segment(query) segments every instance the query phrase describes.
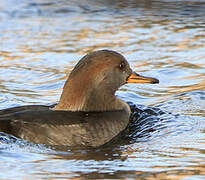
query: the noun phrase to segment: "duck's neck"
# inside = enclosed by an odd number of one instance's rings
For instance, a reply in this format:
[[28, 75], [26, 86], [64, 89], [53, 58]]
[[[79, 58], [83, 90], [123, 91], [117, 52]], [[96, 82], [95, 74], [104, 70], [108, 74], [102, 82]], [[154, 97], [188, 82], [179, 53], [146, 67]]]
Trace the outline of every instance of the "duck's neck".
[[66, 83], [58, 105], [54, 108], [54, 110], [75, 111], [112, 111], [121, 110], [127, 108], [129, 109], [129, 107], [126, 103], [119, 99], [114, 95], [114, 92], [109, 92], [108, 90], [104, 89], [100, 92], [99, 87], [97, 88], [89, 88], [89, 85], [85, 83], [82, 83], [77, 82], [79, 81], [71, 82], [73, 80], [68, 80]]

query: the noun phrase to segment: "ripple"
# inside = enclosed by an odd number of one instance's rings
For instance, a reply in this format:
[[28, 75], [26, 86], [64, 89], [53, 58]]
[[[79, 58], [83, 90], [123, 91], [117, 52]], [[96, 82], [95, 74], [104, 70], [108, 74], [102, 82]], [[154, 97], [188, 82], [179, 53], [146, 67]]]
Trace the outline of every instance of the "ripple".
[[204, 172], [204, 136], [205, 132], [204, 109], [205, 65], [204, 61], [205, 55], [204, 9], [205, 5], [204, 1], [175, 1], [163, 0], [141, 1], [133, 0], [129, 1], [120, 1], [98, 0], [94, 1], [86, 0], [80, 1], [72, 0], [68, 1], [62, 0], [1, 0], [0, 5], [0, 100], [0, 109], [29, 104], [52, 104], [57, 102], [61, 93], [63, 85], [70, 71], [80, 58], [88, 52], [100, 49], [112, 49], [120, 52], [125, 56], [135, 71], [143, 75], [157, 77], [160, 81], [160, 85], [125, 85], [117, 92], [117, 96], [130, 104], [132, 108], [132, 122], [129, 128], [129, 133], [116, 144], [94, 150], [89, 150], [54, 147], [50, 149], [44, 146], [31, 144], [4, 134], [0, 135], [1, 170], [0, 177], [6, 179], [15, 179], [72, 178], [134, 178], [153, 178], [157, 179], [184, 178], [203, 178]]

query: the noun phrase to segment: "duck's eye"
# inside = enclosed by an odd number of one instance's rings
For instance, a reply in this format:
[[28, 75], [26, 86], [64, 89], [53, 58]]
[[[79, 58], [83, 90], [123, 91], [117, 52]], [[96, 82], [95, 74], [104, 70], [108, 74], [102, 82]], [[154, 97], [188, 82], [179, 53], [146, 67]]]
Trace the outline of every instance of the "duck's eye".
[[121, 62], [119, 66], [119, 67], [122, 71], [125, 67], [125, 63], [123, 62]]

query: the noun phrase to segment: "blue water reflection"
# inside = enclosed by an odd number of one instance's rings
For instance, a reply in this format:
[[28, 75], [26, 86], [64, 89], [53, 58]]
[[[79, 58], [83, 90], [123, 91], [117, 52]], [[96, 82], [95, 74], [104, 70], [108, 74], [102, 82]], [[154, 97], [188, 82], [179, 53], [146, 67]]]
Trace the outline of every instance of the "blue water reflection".
[[203, 179], [205, 170], [204, 166], [205, 160], [204, 146], [205, 142], [205, 42], [205, 2], [192, 0], [184, 1], [153, 0], [143, 1], [132, 0], [128, 1], [92, 0], [71, 1], [63, 0], [0, 0], [0, 109], [21, 105], [36, 104], [52, 104], [57, 102], [68, 74], [79, 59], [88, 52], [100, 49], [110, 49], [118, 51], [124, 55], [136, 72], [158, 78], [160, 81], [160, 85], [125, 85], [116, 93], [119, 97], [135, 106], [135, 115], [139, 118], [131, 128], [130, 141], [123, 142], [103, 149], [92, 150], [62, 149], [31, 144], [14, 138], [12, 142], [4, 138], [9, 138], [1, 134], [0, 155], [0, 178], [5, 179], [39, 179], [50, 178], [73, 179], [77, 177], [86, 178], [154, 178], [160, 179], [179, 178]]

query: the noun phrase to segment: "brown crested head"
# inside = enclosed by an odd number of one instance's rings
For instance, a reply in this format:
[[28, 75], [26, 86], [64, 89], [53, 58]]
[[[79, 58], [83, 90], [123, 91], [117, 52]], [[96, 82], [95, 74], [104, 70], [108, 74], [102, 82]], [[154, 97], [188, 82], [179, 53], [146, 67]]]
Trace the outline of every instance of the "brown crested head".
[[108, 50], [99, 50], [88, 54], [79, 61], [71, 72], [64, 86], [62, 95], [59, 103], [54, 110], [86, 111], [103, 111], [121, 109], [120, 105], [121, 101], [120, 101], [114, 96], [115, 92], [118, 88], [126, 83], [156, 83], [159, 81], [157, 79], [146, 77], [141, 76], [135, 73], [133, 73], [126, 59], [120, 54], [114, 51]]
[[98, 50], [100, 51], [95, 51], [84, 56], [76, 65], [72, 71], [69, 76], [69, 80], [73, 79], [77, 79], [83, 81], [83, 85], [87, 86], [92, 85], [92, 88], [100, 88], [100, 87], [107, 90], [114, 91], [118, 89], [121, 86], [126, 83], [126, 79], [131, 75], [132, 71], [126, 59], [120, 54], [114, 51], [108, 50]]

